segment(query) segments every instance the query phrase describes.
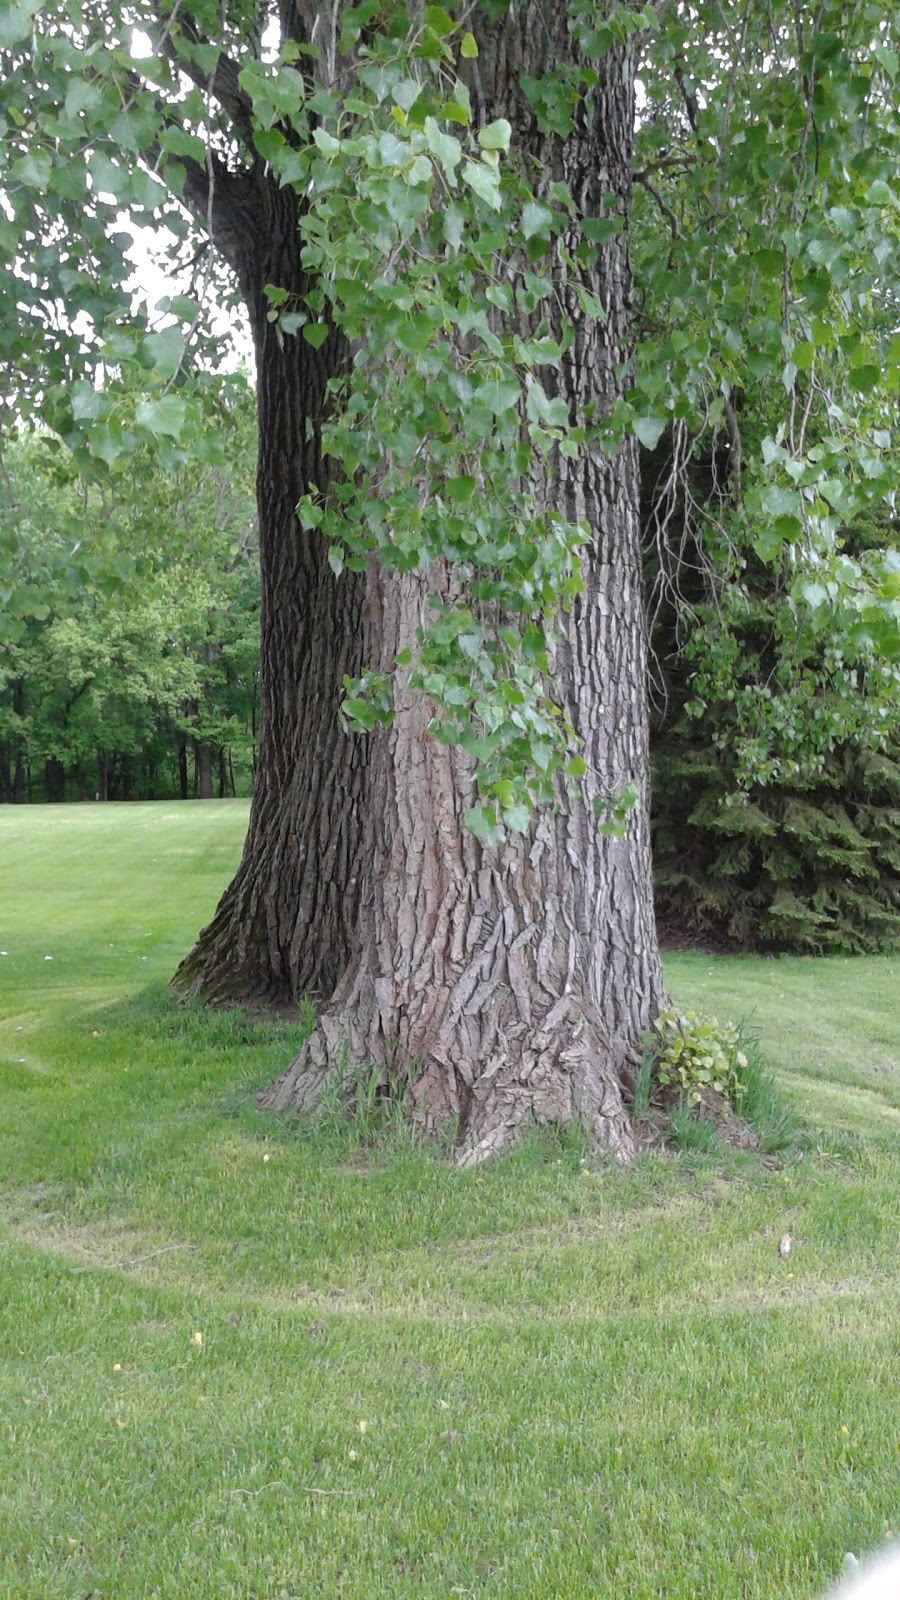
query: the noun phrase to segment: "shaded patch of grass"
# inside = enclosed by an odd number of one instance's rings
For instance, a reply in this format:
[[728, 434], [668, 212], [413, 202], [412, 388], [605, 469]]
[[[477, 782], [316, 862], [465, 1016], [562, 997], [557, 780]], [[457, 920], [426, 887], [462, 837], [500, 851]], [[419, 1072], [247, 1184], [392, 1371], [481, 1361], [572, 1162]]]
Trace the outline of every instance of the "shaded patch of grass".
[[722, 1150], [722, 1141], [713, 1123], [707, 1118], [699, 1114], [688, 1098], [680, 1096], [668, 1115], [668, 1126], [670, 1137], [678, 1149], [714, 1154]]

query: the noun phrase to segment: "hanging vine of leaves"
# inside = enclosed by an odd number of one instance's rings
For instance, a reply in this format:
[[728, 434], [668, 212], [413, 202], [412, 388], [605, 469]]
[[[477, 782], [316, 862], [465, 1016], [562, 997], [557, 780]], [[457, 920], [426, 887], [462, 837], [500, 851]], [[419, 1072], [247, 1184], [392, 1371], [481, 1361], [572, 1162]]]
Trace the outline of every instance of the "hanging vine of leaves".
[[[281, 333], [319, 346], [335, 323], [353, 351], [346, 374], [330, 383], [332, 407], [322, 439], [340, 474], [326, 494], [304, 497], [298, 515], [326, 539], [333, 569], [362, 569], [374, 554], [387, 570], [429, 572], [439, 563], [444, 580], [432, 586], [414, 653], [403, 649], [397, 666], [410, 669], [407, 682], [434, 702], [433, 732], [473, 756], [481, 802], [468, 813], [469, 826], [490, 841], [527, 827], [533, 803], [549, 800], [558, 769], [581, 770], [570, 727], [548, 692], [555, 617], [580, 588], [578, 552], [590, 529], [565, 517], [547, 492], [555, 454], [574, 456], [585, 446], [586, 430], [553, 392], [552, 374], [575, 334], [562, 318], [555, 285], [561, 264], [575, 280], [582, 315], [593, 319], [602, 309], [578, 279], [577, 230], [570, 227], [571, 197], [562, 182], [535, 191], [510, 157], [511, 125], [504, 118], [476, 128], [467, 87], [456, 74], [457, 52], [471, 59], [478, 47], [446, 14], [433, 6], [415, 34], [365, 45], [352, 94], [342, 100], [318, 90], [299, 98], [287, 113], [300, 148], [279, 132], [265, 139], [266, 159], [304, 196], [302, 261], [312, 286], [296, 305], [277, 287], [266, 291]], [[393, 719], [391, 685], [383, 674], [369, 673], [346, 684], [344, 719], [358, 731]], [[284, 67], [244, 74], [241, 80], [259, 109]], [[352, 12], [343, 47], [355, 47], [359, 15]]]

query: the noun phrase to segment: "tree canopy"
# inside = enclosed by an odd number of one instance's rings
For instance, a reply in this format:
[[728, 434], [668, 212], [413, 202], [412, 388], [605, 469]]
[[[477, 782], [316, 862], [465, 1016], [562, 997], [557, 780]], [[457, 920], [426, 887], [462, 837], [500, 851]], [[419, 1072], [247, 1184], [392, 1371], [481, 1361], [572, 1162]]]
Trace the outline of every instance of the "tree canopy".
[[[297, 294], [272, 284], [266, 313], [281, 335], [318, 349], [336, 324], [354, 357], [334, 379], [324, 445], [334, 479], [303, 499], [301, 516], [327, 539], [334, 567], [364, 565], [373, 550], [389, 569], [446, 563], [459, 590], [424, 619], [414, 660], [396, 668], [430, 698], [440, 737], [461, 743], [477, 761], [481, 798], [468, 819], [489, 840], [526, 825], [532, 801], [549, 798], [560, 765], [577, 775], [581, 758], [553, 692], [554, 616], [578, 588], [579, 519], [534, 498], [535, 465], [598, 442], [609, 451], [630, 431], [648, 448], [671, 441], [653, 500], [666, 579], [681, 582], [665, 537], [674, 509], [702, 530], [695, 546], [722, 615], [746, 602], [746, 564], [761, 559], [777, 572], [796, 637], [828, 639], [829, 670], [851, 687], [858, 660], [897, 654], [900, 569], [895, 549], [848, 546], [845, 527], [895, 494], [899, 458], [893, 444], [900, 345], [894, 304], [898, 210], [897, 17], [890, 3], [570, 5], [578, 61], [521, 82], [537, 128], [564, 137], [591, 96], [604, 54], [627, 38], [640, 45], [632, 250], [636, 283], [634, 376], [611, 406], [572, 417], [556, 392], [556, 371], [575, 330], [565, 297], [578, 296], [578, 317], [604, 318], [579, 281], [579, 268], [623, 229], [612, 190], [587, 215], [564, 173], [537, 171], [527, 132], [502, 116], [487, 122], [468, 85], [478, 48], [463, 8], [225, 4], [99, 6], [19, 0], [3, 17], [4, 79], [1, 247], [11, 264], [2, 291], [7, 423], [30, 416], [67, 442], [88, 478], [115, 477], [134, 450], [152, 448], [166, 465], [215, 453], [203, 397], [219, 354], [205, 318], [209, 300], [236, 295], [222, 261], [239, 277], [241, 196], [261, 166], [298, 197], [305, 282]], [[744, 762], [750, 779], [776, 770], [805, 692], [796, 679], [749, 703]], [[153, 315], [132, 314], [130, 224], [158, 228], [185, 286]], [[392, 718], [394, 673], [367, 671], [347, 681], [343, 713], [359, 729]], [[698, 496], [689, 467], [703, 448], [718, 465], [715, 493]], [[721, 649], [697, 677], [698, 710], [710, 671], [727, 694], [734, 664]], [[796, 743], [800, 763], [833, 734], [806, 722]]]

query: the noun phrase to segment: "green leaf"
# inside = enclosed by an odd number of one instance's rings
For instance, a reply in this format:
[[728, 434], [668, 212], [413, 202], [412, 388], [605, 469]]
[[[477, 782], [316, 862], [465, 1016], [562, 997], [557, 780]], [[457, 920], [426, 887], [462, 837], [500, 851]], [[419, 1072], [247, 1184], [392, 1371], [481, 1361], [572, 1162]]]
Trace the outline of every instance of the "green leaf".
[[569, 417], [566, 402], [560, 397], [548, 397], [538, 380], [531, 380], [528, 385], [526, 407], [527, 416], [531, 422], [542, 424], [547, 427], [564, 429], [568, 427]]
[[435, 155], [447, 173], [452, 174], [462, 158], [462, 148], [458, 139], [442, 132], [434, 117], [425, 117], [424, 132], [429, 150]]
[[418, 99], [422, 91], [422, 86], [416, 78], [404, 78], [391, 89], [391, 98], [404, 112], [408, 112]]
[[623, 220], [619, 217], [586, 217], [581, 219], [580, 230], [585, 237], [593, 243], [604, 244], [614, 237], [620, 235], [623, 230]]
[[530, 819], [530, 813], [528, 807], [520, 803], [503, 809], [502, 815], [505, 825], [515, 832], [523, 834], [528, 830]]
[[23, 0], [18, 4], [5, 6], [0, 12], [0, 47], [10, 48], [29, 36], [32, 31], [34, 13], [40, 9], [41, 0]]
[[466, 59], [476, 59], [478, 55], [478, 48], [477, 43], [473, 35], [469, 32], [464, 34], [460, 43], [460, 55]]
[[496, 813], [493, 807], [489, 805], [480, 805], [467, 810], [464, 815], [464, 821], [469, 830], [484, 843], [488, 845], [499, 843], [502, 838], [502, 829], [498, 827]]
[[471, 476], [459, 476], [450, 478], [446, 481], [445, 488], [448, 497], [456, 503], [469, 504], [473, 496], [476, 484], [475, 478]]
[[800, 505], [800, 497], [797, 491], [780, 485], [770, 485], [763, 489], [760, 498], [764, 510], [773, 516], [788, 515], [795, 515]]
[[167, 395], [156, 401], [145, 401], [138, 406], [135, 414], [137, 423], [146, 428], [151, 434], [178, 438], [183, 428], [186, 416], [186, 402], [177, 395]]
[[160, 377], [165, 381], [171, 379], [178, 370], [184, 355], [185, 341], [176, 323], [164, 329], [146, 336], [143, 347]]
[[455, 24], [453, 19], [446, 10], [438, 6], [426, 6], [424, 13], [424, 25], [440, 37], [444, 37], [453, 32]]
[[[131, 175], [101, 151], [94, 151], [88, 159], [88, 167], [95, 190], [100, 193], [109, 193], [119, 200], [123, 200], [129, 195], [131, 188]], [[172, 170], [170, 165], [166, 174], [168, 181]]]
[[205, 167], [207, 152], [205, 143], [199, 136], [179, 127], [168, 127], [163, 129], [159, 136], [159, 141], [161, 148], [171, 154], [187, 157]]
[[514, 408], [521, 399], [521, 391], [518, 384], [510, 381], [490, 380], [481, 385], [476, 392], [477, 402], [495, 416], [500, 416]]
[[330, 330], [327, 324], [306, 322], [302, 328], [302, 338], [315, 349], [320, 349], [328, 338]]
[[881, 369], [873, 364], [862, 364], [851, 368], [848, 374], [848, 380], [851, 386], [859, 392], [866, 394], [872, 393], [882, 378]]
[[379, 719], [373, 706], [366, 700], [354, 698], [342, 701], [341, 710], [350, 721], [358, 723], [367, 731], [371, 730]]
[[512, 129], [508, 119], [500, 118], [482, 128], [478, 132], [478, 141], [481, 148], [486, 150], [509, 151]]
[[500, 182], [498, 171], [484, 165], [467, 161], [463, 167], [462, 176], [464, 182], [495, 211], [499, 211], [501, 207]]
[[817, 265], [824, 266], [829, 272], [841, 256], [841, 247], [838, 241], [826, 236], [812, 238], [807, 247], [809, 258]]
[[88, 440], [91, 453], [111, 466], [125, 453], [125, 445], [121, 427], [112, 423], [103, 423], [91, 429]]
[[652, 451], [659, 442], [667, 426], [667, 421], [666, 417], [650, 416], [637, 416], [632, 419], [631, 427], [634, 433], [644, 447]]
[[101, 99], [100, 91], [97, 86], [79, 77], [73, 77], [67, 88], [65, 98], [65, 111], [67, 116], [73, 119], [83, 112], [92, 109]]
[[319, 528], [322, 524], [325, 514], [322, 507], [311, 500], [309, 496], [304, 496], [298, 504], [297, 509], [297, 515], [302, 527], [308, 531]]
[[313, 137], [315, 144], [324, 155], [330, 159], [340, 153], [341, 146], [340, 141], [335, 138], [322, 127], [317, 127], [314, 132]]
[[28, 153], [14, 161], [10, 168], [10, 175], [16, 182], [45, 193], [49, 184], [52, 168], [50, 157], [41, 150]]
[[458, 251], [461, 246], [465, 229], [465, 215], [459, 207], [450, 205], [444, 213], [443, 224], [444, 237], [451, 250]]
[[528, 240], [536, 236], [546, 237], [549, 233], [555, 216], [549, 208], [536, 201], [529, 201], [523, 208], [521, 226], [523, 237]]

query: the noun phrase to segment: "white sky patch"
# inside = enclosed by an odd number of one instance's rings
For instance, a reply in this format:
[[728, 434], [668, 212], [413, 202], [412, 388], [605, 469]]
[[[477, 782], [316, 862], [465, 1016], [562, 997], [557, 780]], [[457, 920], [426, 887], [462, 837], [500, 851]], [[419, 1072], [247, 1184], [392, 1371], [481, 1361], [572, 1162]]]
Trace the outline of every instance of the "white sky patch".
[[[185, 268], [175, 273], [165, 257], [166, 247], [177, 242], [167, 229], [138, 226], [127, 214], [116, 220], [122, 229], [131, 233], [135, 244], [125, 253], [135, 270], [125, 285], [126, 291], [134, 297], [134, 310], [141, 304], [146, 306], [150, 322], [159, 328], [172, 320], [156, 310], [161, 300], [191, 293], [191, 280]], [[214, 335], [231, 338], [222, 363], [222, 371], [234, 371], [245, 365], [252, 373], [254, 366], [252, 341], [246, 326], [235, 327], [234, 311], [224, 308], [213, 308], [209, 318], [209, 325]]]
[[[116, 218], [116, 227], [131, 234], [134, 244], [125, 254], [135, 270], [124, 286], [133, 297], [133, 308], [146, 307], [150, 322], [158, 326], [165, 325], [165, 314], [155, 310], [162, 300], [189, 293], [203, 280], [202, 269], [190, 275], [185, 266], [174, 270], [169, 254], [178, 241], [166, 227], [141, 226], [125, 212]], [[249, 331], [244, 325], [236, 329], [234, 311], [214, 307], [209, 317], [209, 325], [216, 336], [231, 335], [231, 342], [222, 364], [222, 370], [233, 371], [242, 365], [253, 371], [253, 351]], [[152, 58], [155, 48], [150, 34], [135, 26], [131, 31], [129, 53], [135, 61]], [[277, 25], [268, 28], [263, 43], [277, 54], [279, 37]], [[191, 86], [185, 77], [182, 81], [185, 90]]]

